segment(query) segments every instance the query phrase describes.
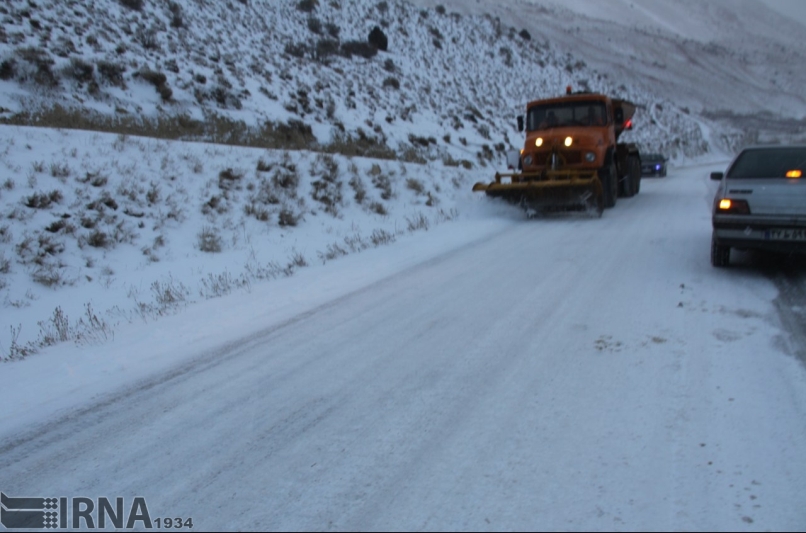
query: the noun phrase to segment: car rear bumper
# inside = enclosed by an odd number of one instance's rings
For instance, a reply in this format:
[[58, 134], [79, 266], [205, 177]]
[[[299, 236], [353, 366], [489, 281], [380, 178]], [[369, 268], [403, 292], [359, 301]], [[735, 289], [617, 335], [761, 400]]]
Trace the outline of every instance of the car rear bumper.
[[741, 249], [760, 249], [776, 251], [783, 251], [806, 252], [806, 217], [751, 217], [739, 215], [715, 215], [712, 220], [713, 228], [713, 236], [718, 245], [733, 247]]
[[654, 166], [650, 167], [642, 167], [642, 176], [648, 176], [659, 175], [663, 174], [665, 169], [664, 168], [658, 169]]

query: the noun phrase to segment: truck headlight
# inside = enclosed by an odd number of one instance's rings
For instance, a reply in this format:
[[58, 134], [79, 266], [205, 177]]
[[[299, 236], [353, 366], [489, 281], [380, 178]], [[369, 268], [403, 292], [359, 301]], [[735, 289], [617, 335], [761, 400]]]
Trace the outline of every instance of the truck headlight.
[[585, 160], [590, 163], [594, 162], [596, 158], [596, 154], [593, 152], [586, 152], [584, 158], [585, 156]]
[[538, 137], [535, 142], [535, 146], [537, 147], [541, 147], [543, 145], [543, 141], [544, 142], [542, 137]]
[[564, 141], [564, 145], [567, 147], [569, 147], [573, 144], [573, 140], [572, 137], [568, 136], [570, 137], [566, 137]]

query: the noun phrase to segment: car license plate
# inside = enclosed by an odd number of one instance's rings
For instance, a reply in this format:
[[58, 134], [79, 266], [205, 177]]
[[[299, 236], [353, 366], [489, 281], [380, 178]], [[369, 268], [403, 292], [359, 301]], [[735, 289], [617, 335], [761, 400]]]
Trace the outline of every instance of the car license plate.
[[511, 184], [512, 182], [512, 178], [510, 177], [501, 177], [500, 179], [501, 184]]
[[771, 229], [765, 232], [766, 239], [771, 240], [798, 241], [806, 241], [806, 228], [798, 228], [794, 229]]

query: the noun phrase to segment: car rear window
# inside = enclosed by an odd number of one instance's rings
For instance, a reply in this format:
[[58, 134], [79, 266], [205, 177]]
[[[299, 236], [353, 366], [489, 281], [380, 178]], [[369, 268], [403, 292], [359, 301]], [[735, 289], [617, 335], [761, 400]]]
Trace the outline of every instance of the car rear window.
[[806, 147], [791, 147], [786, 148], [752, 149], [742, 152], [729, 170], [727, 178], [784, 178], [789, 170], [799, 170], [803, 171], [806, 166]]

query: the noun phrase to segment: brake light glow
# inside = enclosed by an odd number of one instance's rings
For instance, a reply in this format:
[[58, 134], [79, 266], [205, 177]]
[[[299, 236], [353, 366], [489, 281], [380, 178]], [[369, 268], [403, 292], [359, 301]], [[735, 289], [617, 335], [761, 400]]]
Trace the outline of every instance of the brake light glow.
[[718, 207], [719, 212], [726, 214], [750, 214], [750, 210], [748, 202], [745, 200], [733, 200], [726, 198], [719, 200]]
[[626, 129], [628, 130], [632, 128], [633, 124], [631, 118], [624, 123], [624, 129]]
[[789, 178], [799, 178], [803, 175], [801, 170], [791, 170], [786, 172], [786, 177]]

